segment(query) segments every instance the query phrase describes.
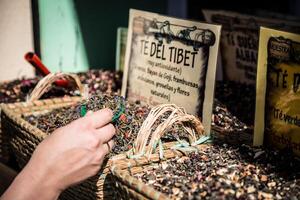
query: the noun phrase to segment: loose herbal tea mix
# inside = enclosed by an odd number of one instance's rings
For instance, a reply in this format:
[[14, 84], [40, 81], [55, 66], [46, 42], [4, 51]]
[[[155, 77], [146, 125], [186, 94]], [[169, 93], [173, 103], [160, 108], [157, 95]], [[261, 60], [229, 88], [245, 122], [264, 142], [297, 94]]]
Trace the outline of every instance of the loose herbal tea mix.
[[254, 126], [255, 106], [255, 86], [253, 85], [248, 84], [244, 83], [237, 83], [233, 81], [217, 81], [216, 83], [215, 94], [215, 98], [216, 98], [223, 104], [227, 107], [229, 111], [241, 121], [248, 125], [250, 127]]
[[235, 116], [231, 113], [227, 107], [215, 98], [213, 109], [212, 124], [212, 131], [213, 129], [212, 135], [215, 140], [221, 141], [232, 144], [238, 144], [243, 143], [248, 144], [252, 144], [253, 140], [253, 130], [252, 126], [249, 126], [242, 122]]
[[[88, 84], [90, 94], [107, 93], [120, 93], [121, 86], [122, 80], [122, 72], [115, 72], [104, 70], [91, 70], [87, 72], [83, 72], [76, 74], [79, 76], [80, 80], [83, 84]], [[10, 103], [26, 101], [27, 94], [30, 94], [40, 79], [40, 77], [29, 79], [19, 79], [11, 81], [0, 83], [0, 103]], [[59, 97], [66, 95], [77, 95], [77, 92], [71, 91], [68, 89], [60, 87], [53, 85], [53, 88], [42, 97], [43, 98]]]
[[[113, 110], [114, 114], [112, 121], [115, 125], [117, 132], [115, 138], [116, 145], [112, 151], [111, 155], [122, 153], [132, 148], [133, 143], [140, 129], [150, 110], [148, 106], [143, 106], [137, 103], [126, 102], [123, 97], [106, 95], [102, 95], [100, 96], [93, 96], [87, 100], [85, 100], [77, 105], [54, 110], [52, 112], [42, 115], [34, 115], [24, 116], [25, 119], [38, 128], [47, 133], [50, 134], [58, 128], [64, 126], [77, 119], [85, 115], [87, 111], [96, 111], [105, 108], [109, 108]], [[187, 140], [184, 129], [182, 124], [174, 124], [170, 130], [162, 137], [163, 141], [174, 141], [179, 138]], [[167, 118], [170, 112], [167, 112], [158, 118], [153, 127], [154, 129]]]
[[209, 145], [199, 152], [194, 152], [180, 158], [175, 158], [145, 167], [143, 171], [132, 175], [152, 187], [174, 199], [300, 199], [300, 164], [299, 160], [295, 160], [292, 155], [285, 152], [281, 152], [258, 148], [254, 148], [244, 145], [237, 147], [224, 144], [216, 144], [213, 146]]
[[236, 83], [232, 81], [217, 81], [216, 83], [214, 104], [213, 107], [212, 124], [213, 134], [217, 139], [229, 143], [239, 143], [252, 144], [253, 140], [254, 109], [255, 101], [255, 90], [254, 86], [247, 84], [240, 83]]
[[[17, 102], [26, 101], [26, 97], [33, 89], [39, 80], [39, 78], [34, 78], [30, 79], [19, 79], [11, 81], [1, 83], [0, 86], [0, 102], [3, 103], [13, 103]], [[64, 90], [57, 87], [55, 87], [43, 97], [47, 98], [55, 96], [57, 97], [62, 96], [67, 93]]]
[[286, 148], [291, 150], [299, 156], [300, 154], [300, 125], [299, 121], [300, 117], [300, 97], [299, 93], [300, 77], [300, 35], [274, 30], [262, 27], [260, 34], [259, 52], [258, 73], [257, 86], [256, 111], [255, 138], [255, 144], [260, 146], [263, 142], [263, 137], [265, 133], [266, 139], [265, 143], [274, 145], [280, 148]]
[[225, 131], [232, 132], [237, 132], [244, 131], [249, 128], [246, 124], [241, 121], [229, 111], [229, 109], [217, 99], [215, 97], [214, 101], [213, 112], [212, 126], [216, 126], [221, 128]]
[[[114, 93], [120, 93], [122, 77], [122, 72], [113, 72], [105, 70], [91, 70], [86, 72], [78, 73], [78, 75], [82, 83], [88, 85], [89, 94]], [[38, 77], [30, 79], [19, 79], [11, 81], [3, 82], [0, 85], [0, 103], [9, 103], [22, 102], [26, 101], [27, 97], [32, 91], [35, 87], [41, 78], [42, 77]], [[64, 88], [53, 85], [50, 90], [40, 98], [45, 99], [56, 97], [61, 97], [67, 95], [72, 96], [76, 96], [79, 92], [71, 88]], [[0, 133], [0, 160], [3, 160], [3, 162], [7, 162], [9, 156], [7, 155], [8, 149], [8, 138]]]
[[89, 92], [91, 94], [111, 93], [120, 94], [121, 87], [122, 83], [122, 72], [118, 71], [100, 70], [88, 70], [90, 71], [79, 73], [78, 74], [78, 75], [80, 79], [83, 84], [88, 84]]
[[[25, 119], [38, 128], [47, 133], [50, 134], [57, 128], [64, 126], [77, 119], [85, 115], [90, 110], [95, 111], [104, 108], [111, 108], [115, 113], [113, 121], [117, 129], [116, 144], [115, 148], [112, 152], [116, 154], [131, 149], [133, 142], [142, 124], [146, 118], [151, 108], [142, 105], [135, 101], [135, 103], [126, 101], [120, 96], [115, 96], [103, 95], [101, 96], [93, 96], [89, 99], [77, 105], [54, 110], [48, 114], [40, 115], [34, 115], [24, 116]], [[221, 104], [216, 101], [214, 110], [213, 125], [220, 129], [229, 131], [233, 133], [238, 132], [245, 131], [247, 128], [245, 124], [241, 122], [235, 117]], [[169, 133], [163, 136], [163, 141], [173, 141], [177, 138], [186, 139], [181, 125], [173, 125], [173, 127]], [[160, 122], [166, 119], [166, 114], [156, 122], [156, 126], [158, 126]]]
[[114, 116], [118, 115], [118, 119], [114, 122], [116, 127], [117, 133], [115, 139], [116, 144], [113, 150], [112, 149], [112, 154], [115, 154], [126, 151], [132, 148], [133, 142], [137, 135], [138, 131], [150, 110], [148, 107], [133, 103], [129, 103], [119, 96], [111, 96], [106, 95], [102, 96], [94, 96], [76, 105], [69, 107], [65, 107], [60, 109], [56, 109], [51, 112], [47, 114], [41, 115], [37, 115], [24, 116], [25, 119], [35, 126], [48, 134], [50, 134], [55, 130], [60, 127], [64, 126], [77, 119], [83, 116], [88, 111], [95, 111], [99, 110], [103, 108], [109, 108], [113, 110]]

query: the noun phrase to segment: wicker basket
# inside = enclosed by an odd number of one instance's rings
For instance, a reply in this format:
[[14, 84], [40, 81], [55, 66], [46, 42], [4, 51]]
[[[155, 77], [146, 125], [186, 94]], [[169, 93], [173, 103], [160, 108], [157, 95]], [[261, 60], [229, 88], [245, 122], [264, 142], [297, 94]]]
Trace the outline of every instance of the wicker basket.
[[[57, 98], [42, 100], [36, 100], [39, 98], [48, 90], [51, 88], [52, 83], [58, 79], [63, 78], [70, 79], [72, 83], [76, 83], [77, 87], [78, 87], [80, 92], [83, 93], [83, 88], [77, 76], [68, 74], [58, 73], [50, 74], [39, 82], [31, 94], [30, 99], [26, 102], [22, 102], [7, 104], [1, 104], [1, 128], [3, 139], [5, 139], [4, 143], [8, 145], [8, 149], [6, 146], [6, 150], [11, 149], [13, 153], [16, 158], [18, 165], [22, 168], [26, 164], [29, 159], [31, 154], [34, 150], [36, 145], [43, 139], [47, 136], [42, 133], [38, 132], [33, 135], [22, 132], [14, 129], [19, 128], [27, 126], [28, 125], [21, 120], [21, 115], [52, 111], [50, 110], [60, 107], [71, 105], [79, 101], [83, 97], [67, 97]], [[19, 126], [14, 127], [14, 124], [19, 124]]]
[[[131, 158], [127, 159], [115, 160], [110, 169], [112, 173], [112, 178], [115, 182], [114, 186], [116, 191], [117, 199], [156, 199], [154, 200], [168, 199], [168, 197], [150, 186], [146, 185], [141, 181], [133, 177], [135, 174], [153, 167], [153, 165], [157, 165], [160, 161], [183, 156], [190, 151], [200, 150], [208, 145], [199, 145], [199, 143], [204, 143], [209, 137], [204, 135], [203, 127], [200, 121], [194, 116], [186, 114], [184, 110], [183, 114], [178, 107], [166, 106], [168, 110], [164, 109], [167, 112], [171, 111], [172, 112], [167, 119], [154, 129], [155, 122], [158, 118], [159, 112], [161, 115], [163, 109], [159, 109], [161, 107], [165, 107], [162, 105], [152, 109], [144, 122], [139, 132], [132, 151], [127, 153]], [[163, 153], [152, 147], [156, 147], [157, 142], [175, 123], [185, 124], [185, 128], [194, 128], [188, 130], [196, 130], [197, 136], [191, 132], [185, 129], [190, 143], [189, 145], [182, 141], [166, 143]], [[182, 147], [175, 150], [178, 144], [182, 145]], [[153, 133], [148, 135], [142, 132], [148, 132]], [[174, 114], [178, 111], [178, 115]], [[200, 134], [200, 139], [197, 139]], [[142, 146], [145, 148], [138, 148]], [[187, 123], [191, 123], [188, 126]], [[153, 114], [153, 116], [149, 115]]]
[[[115, 192], [116, 190], [117, 199], [135, 199], [139, 200], [146, 199], [156, 200], [169, 199], [166, 195], [156, 190], [152, 187], [143, 183], [142, 181], [137, 179], [138, 178], [132, 177], [136, 174], [148, 169], [152, 168], [157, 165], [162, 161], [160, 158], [159, 153], [155, 153], [148, 158], [144, 157], [136, 159], [124, 159], [115, 161], [110, 169], [112, 173], [112, 178], [115, 182], [114, 186]], [[174, 144], [168, 143], [168, 148], [164, 153], [164, 160], [175, 158], [179, 158], [186, 155], [184, 151], [174, 150], [171, 148]], [[208, 146], [205, 144], [195, 146], [193, 147], [200, 150]]]
[[[1, 124], [0, 122], [0, 162], [7, 164], [16, 169], [18, 169], [15, 167], [17, 167], [14, 160], [12, 152], [10, 151], [9, 138], [7, 134], [3, 133], [2, 134]], [[51, 103], [47, 102], [42, 104], [57, 104], [58, 107], [60, 103], [61, 104], [63, 105], [66, 103], [72, 101], [77, 101], [78, 97], [73, 97], [75, 98], [65, 98], [61, 100], [57, 99], [53, 100], [53, 102]], [[22, 107], [20, 106], [25, 102], [18, 102], [20, 101], [13, 103], [3, 103], [0, 105], [7, 104], [8, 104], [10, 108], [16, 109], [17, 113], [18, 111], [22, 112], [21, 111], [17, 109]], [[41, 95], [49, 89], [50, 88], [44, 88], [44, 91], [38, 90], [38, 87], [36, 87], [36, 91], [31, 94], [40, 95]], [[33, 97], [31, 101], [32, 103], [26, 106], [27, 108], [37, 106], [35, 102], [37, 96]], [[57, 74], [52, 74], [48, 76], [45, 80], [40, 82], [43, 82], [52, 77], [52, 78], [58, 76], [66, 76], [60, 73], [55, 73]], [[7, 84], [10, 82], [3, 82], [3, 84]], [[77, 81], [79, 81], [79, 78], [76, 78]], [[40, 87], [41, 90], [44, 87]], [[55, 80], [58, 78], [54, 78]], [[82, 87], [81, 84], [80, 87]], [[50, 81], [52, 80], [47, 80]]]
[[224, 143], [235, 144], [245, 144], [252, 145], [253, 141], [253, 127], [250, 127], [244, 130], [239, 131], [235, 131], [225, 130], [224, 128], [214, 125], [212, 125], [212, 133], [213, 137], [220, 141], [223, 141]]
[[1, 130], [1, 123], [0, 125], [0, 162], [2, 163], [6, 163], [4, 164], [8, 163], [10, 157], [9, 154], [10, 154], [9, 151], [9, 147], [8, 143], [9, 139], [8, 139], [7, 135], [3, 134]]
[[[10, 154], [11, 156], [9, 149], [8, 140], [7, 135], [3, 134], [2, 135], [1, 128], [1, 122], [0, 124], [0, 162], [6, 164], [8, 164], [10, 160]], [[10, 84], [10, 81], [3, 81], [5, 82], [1, 82], [0, 84]], [[4, 103], [9, 104], [6, 102], [0, 102], [0, 103]], [[1, 114], [1, 109], [0, 112]]]
[[[167, 147], [164, 153], [163, 159], [160, 158], [160, 154], [156, 151], [156, 153], [146, 156], [139, 157], [136, 159], [125, 159], [115, 161], [110, 169], [112, 173], [112, 178], [115, 182], [114, 188], [116, 192], [117, 199], [138, 199], [136, 200], [149, 199], [154, 200], [171, 199], [161, 192], [155, 189], [151, 186], [144, 183], [140, 180], [133, 176], [143, 171], [147, 171], [152, 169], [157, 166], [163, 161], [174, 158], [179, 158], [187, 155], [189, 152], [197, 150], [197, 151], [201, 151], [205, 148], [207, 148], [209, 144], [203, 144], [187, 146], [186, 148], [182, 148], [176, 149], [176, 142], [165, 144]], [[227, 132], [222, 129], [214, 128], [215, 134], [224, 135], [224, 137], [229, 137], [230, 132]]]

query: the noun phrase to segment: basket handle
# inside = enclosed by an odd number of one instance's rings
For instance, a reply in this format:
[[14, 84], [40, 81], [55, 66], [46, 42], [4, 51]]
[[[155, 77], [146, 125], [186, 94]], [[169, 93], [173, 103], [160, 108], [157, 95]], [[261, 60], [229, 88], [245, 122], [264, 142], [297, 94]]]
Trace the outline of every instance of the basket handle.
[[54, 82], [60, 79], [64, 79], [69, 80], [70, 84], [75, 84], [79, 90], [81, 96], [84, 96], [84, 88], [80, 81], [79, 77], [75, 74], [67, 73], [63, 73], [60, 72], [56, 73], [51, 73], [46, 76], [38, 82], [34, 89], [31, 93], [29, 97], [28, 102], [32, 102], [39, 99], [43, 94], [50, 90], [51, 87]]
[[[203, 126], [200, 120], [196, 117], [192, 115], [186, 113], [184, 109], [179, 107], [174, 104], [162, 104], [152, 108], [149, 114], [146, 119], [143, 123], [139, 131], [132, 150], [132, 157], [136, 157], [144, 155], [149, 158], [155, 148], [160, 141], [160, 139], [167, 131], [167, 130], [171, 128], [173, 124], [183, 124], [184, 131], [187, 135], [189, 139], [190, 145], [197, 141], [197, 136], [195, 135], [203, 136], [204, 132]], [[169, 113], [168, 117], [160, 124], [153, 130], [155, 123], [159, 118], [161, 116], [165, 114], [165, 113]], [[147, 142], [149, 141], [149, 137], [151, 138], [146, 151]]]

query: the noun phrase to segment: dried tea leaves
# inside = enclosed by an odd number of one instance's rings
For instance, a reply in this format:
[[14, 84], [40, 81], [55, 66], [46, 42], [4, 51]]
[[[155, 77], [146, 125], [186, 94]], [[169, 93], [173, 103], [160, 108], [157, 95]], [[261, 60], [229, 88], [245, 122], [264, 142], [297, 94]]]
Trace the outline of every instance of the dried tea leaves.
[[[83, 84], [87, 84], [89, 88], [89, 94], [114, 93], [120, 93], [121, 86], [122, 80], [122, 72], [114, 72], [106, 70], [90, 70], [90, 71], [79, 73], [77, 74]], [[5, 103], [12, 103], [17, 102], [26, 101], [26, 96], [31, 93], [34, 88], [40, 79], [40, 77], [29, 79], [19, 79], [7, 82], [2, 82], [0, 85], [0, 102]], [[53, 85], [52, 89], [48, 92], [42, 96], [42, 99], [56, 97], [61, 97], [65, 95], [72, 95], [70, 96], [78, 95], [78, 91], [73, 91], [69, 89], [64, 88]]]
[[227, 107], [230, 112], [240, 120], [245, 123], [249, 126], [253, 126], [254, 124], [255, 103], [256, 91], [255, 86], [250, 85], [241, 83], [237, 83], [232, 81], [216, 81], [215, 97]]
[[288, 153], [275, 151], [264, 149], [257, 149], [244, 145], [237, 147], [225, 145], [216, 145], [212, 146], [208, 146], [203, 152], [193, 153], [181, 158], [176, 158], [163, 162], [158, 165], [154, 165], [140, 173], [133, 175], [137, 178], [147, 184], [175, 199], [285, 199], [300, 199], [300, 161], [295, 159]]
[[[119, 96], [111, 96], [105, 95], [103, 96], [93, 96], [89, 99], [80, 103], [77, 105], [69, 107], [65, 107], [60, 109], [56, 109], [51, 112], [47, 114], [41, 115], [32, 115], [24, 117], [25, 119], [38, 128], [47, 133], [50, 134], [55, 130], [60, 127], [64, 126], [77, 119], [82, 117], [83, 107], [85, 112], [90, 111], [95, 111], [99, 110], [103, 108], [109, 108], [113, 110], [114, 116], [118, 116], [118, 119], [114, 123], [116, 127], [117, 133], [115, 139], [116, 144], [114, 150], [113, 148], [112, 154], [115, 154], [126, 151], [132, 148], [132, 145], [138, 131], [147, 115], [150, 108], [133, 103], [125, 102], [123, 98]], [[121, 113], [119, 109], [121, 105], [124, 106], [124, 110]]]

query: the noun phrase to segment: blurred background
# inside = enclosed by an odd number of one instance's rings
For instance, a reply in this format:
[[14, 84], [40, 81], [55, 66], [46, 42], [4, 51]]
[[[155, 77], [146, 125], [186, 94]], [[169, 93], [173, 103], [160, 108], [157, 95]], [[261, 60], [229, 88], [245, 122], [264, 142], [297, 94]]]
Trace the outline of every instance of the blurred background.
[[217, 9], [237, 11], [243, 13], [264, 15], [264, 11], [269, 11], [278, 13], [284, 16], [289, 15], [300, 16], [300, 1], [295, 0], [277, 1], [266, 0], [264, 1], [246, 1], [236, 0], [232, 1], [212, 0], [129, 0], [125, 1], [119, 0], [102, 1], [90, 0], [0, 0], [0, 57], [1, 61], [0, 76], [0, 80], [9, 80], [22, 77], [30, 77], [34, 75], [33, 69], [24, 59], [24, 54], [29, 51], [33, 51], [37, 53], [48, 68], [53, 72], [58, 71], [76, 72], [94, 68], [115, 69], [116, 36], [118, 27], [127, 27], [129, 10], [131, 8], [145, 10], [182, 18], [192, 19], [200, 21], [204, 20], [201, 10], [206, 8], [211, 9]]

